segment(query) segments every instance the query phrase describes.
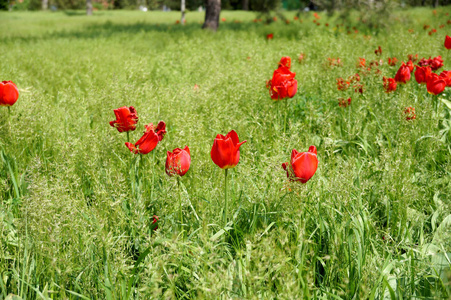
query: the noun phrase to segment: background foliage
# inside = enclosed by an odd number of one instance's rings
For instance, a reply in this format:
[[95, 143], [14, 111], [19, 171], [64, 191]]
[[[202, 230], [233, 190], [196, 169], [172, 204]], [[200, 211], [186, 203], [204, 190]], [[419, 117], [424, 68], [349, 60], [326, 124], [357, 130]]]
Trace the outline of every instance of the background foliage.
[[[248, 9], [254, 11], [264, 11], [277, 10], [282, 8], [286, 10], [301, 10], [307, 7], [314, 9], [322, 9], [330, 11], [346, 9], [368, 10], [378, 12], [381, 7], [388, 7], [392, 8], [398, 6], [408, 7], [419, 6], [430, 6], [447, 5], [451, 4], [451, 0], [352, 0], [273, 0], [221, 0], [222, 9], [233, 10], [239, 10], [243, 9], [245, 1], [248, 3]], [[94, 6], [96, 10], [109, 9], [135, 9], [139, 6], [143, 5], [152, 10], [157, 9], [161, 9], [165, 6], [173, 10], [180, 10], [180, 0], [93, 0]], [[0, 10], [7, 10], [8, 4], [12, 4], [12, 9], [17, 10], [37, 10], [41, 9], [41, 0], [0, 0]], [[65, 10], [68, 9], [84, 9], [86, 5], [86, 0], [49, 0], [49, 7], [52, 7]], [[194, 11], [204, 5], [204, 0], [186, 0], [186, 9]]]

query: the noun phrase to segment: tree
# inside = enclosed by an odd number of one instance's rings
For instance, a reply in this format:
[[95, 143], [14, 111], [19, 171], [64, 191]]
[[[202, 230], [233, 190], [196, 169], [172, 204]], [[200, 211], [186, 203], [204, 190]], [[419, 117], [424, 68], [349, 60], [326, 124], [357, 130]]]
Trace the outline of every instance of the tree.
[[42, 10], [47, 10], [48, 8], [48, 0], [42, 0]]
[[243, 0], [242, 5], [242, 9], [246, 11], [249, 10], [249, 0]]
[[92, 15], [93, 8], [92, 4], [92, 0], [86, 0], [86, 12], [88, 16]]
[[202, 27], [204, 29], [209, 29], [215, 31], [217, 30], [219, 23], [219, 19], [221, 8], [221, 0], [205, 0], [206, 11], [205, 16], [205, 21]]
[[184, 25], [185, 23], [185, 0], [181, 0], [181, 24]]

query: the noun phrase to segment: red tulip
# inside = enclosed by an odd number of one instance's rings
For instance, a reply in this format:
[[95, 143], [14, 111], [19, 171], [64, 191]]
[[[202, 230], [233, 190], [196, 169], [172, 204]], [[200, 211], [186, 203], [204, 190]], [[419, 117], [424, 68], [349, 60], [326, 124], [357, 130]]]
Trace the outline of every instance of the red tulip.
[[300, 63], [305, 59], [305, 55], [306, 54], [303, 53], [299, 54], [298, 58], [298, 62]]
[[275, 100], [280, 100], [288, 97], [291, 98], [296, 94], [297, 90], [297, 82], [294, 78], [296, 74], [292, 72], [290, 72], [288, 68], [282, 66], [274, 71], [272, 79], [269, 83], [270, 91], [271, 98]]
[[120, 132], [124, 132], [133, 131], [136, 129], [136, 125], [138, 121], [138, 117], [136, 109], [132, 106], [128, 107], [125, 106], [114, 110], [115, 116], [116, 116], [116, 120], [112, 121], [110, 121], [110, 125], [116, 128]]
[[410, 59], [406, 65], [409, 67], [410, 72], [413, 72], [414, 69], [414, 65], [412, 61]]
[[19, 96], [19, 93], [16, 85], [11, 81], [4, 81], [0, 82], [0, 106], [10, 106], [14, 105], [17, 100]]
[[155, 129], [152, 123], [145, 126], [146, 130], [144, 131], [144, 135], [134, 144], [127, 142], [124, 144], [135, 154], [147, 154], [152, 151], [163, 138], [166, 133], [166, 126], [164, 121], [160, 121]]
[[157, 230], [158, 229], [158, 225], [159, 217], [155, 215], [153, 217], [152, 225], [151, 225], [153, 228], [153, 230]]
[[221, 21], [224, 22], [226, 21], [226, 18], [222, 18]]
[[177, 148], [172, 151], [174, 152], [167, 151], [167, 157], [165, 167], [166, 173], [170, 176], [177, 175], [182, 176], [186, 174], [190, 167], [191, 160], [189, 147], [187, 146], [183, 149]]
[[362, 67], [362, 68], [366, 66], [366, 59], [364, 58], [359, 58], [359, 64], [358, 62], [357, 67]]
[[363, 84], [356, 84], [352, 87], [354, 87], [354, 92], [357, 93], [363, 94], [364, 90], [364, 88]]
[[271, 33], [269, 35], [268, 33], [266, 37], [267, 39], [268, 40], [273, 39], [274, 35]]
[[451, 50], [451, 37], [447, 35], [446, 34], [444, 45], [447, 50]]
[[377, 46], [379, 47], [374, 51], [376, 55], [380, 56], [382, 53], [382, 51], [381, 46]]
[[440, 57], [442, 56], [440, 56], [433, 58], [429, 57], [429, 59], [424, 59], [426, 58], [421, 59], [418, 64], [420, 66], [430, 66], [433, 72], [434, 71], [435, 71], [442, 67], [443, 67], [443, 59]]
[[445, 80], [446, 84], [447, 87], [451, 87], [451, 71], [442, 71], [439, 76], [441, 78]]
[[405, 117], [407, 121], [413, 120], [416, 119], [415, 108], [411, 107], [406, 107], [404, 111]]
[[392, 57], [394, 58], [388, 58], [388, 63], [390, 66], [394, 66], [396, 65], [398, 61], [396, 57]]
[[346, 107], [350, 105], [351, 103], [351, 97], [347, 98], [349, 99], [339, 98], [338, 101], [340, 103], [338, 103], [340, 107]]
[[214, 163], [218, 166], [223, 169], [227, 169], [235, 167], [238, 163], [240, 158], [240, 146], [246, 142], [246, 141], [239, 142], [238, 134], [233, 130], [225, 136], [218, 134], [215, 139], [212, 148], [211, 153], [211, 157]]
[[435, 71], [442, 67], [443, 67], [443, 58], [442, 60], [441, 56], [439, 56], [432, 59], [429, 59], [429, 64], [432, 70]]
[[411, 75], [410, 68], [403, 62], [399, 69], [398, 70], [394, 78], [396, 82], [405, 83], [410, 80]]
[[418, 84], [426, 84], [427, 80], [427, 79], [431, 74], [432, 73], [431, 68], [427, 66], [425, 67], [416, 66], [416, 70], [414, 74], [415, 76], [415, 78]]
[[278, 65], [278, 67], [284, 66], [285, 67], [289, 69], [291, 68], [291, 58], [287, 56], [286, 57], [282, 57]]
[[337, 89], [341, 91], [344, 91], [348, 89], [350, 85], [350, 82], [349, 81], [345, 81], [343, 78], [338, 78], [336, 79], [337, 83]]
[[291, 159], [290, 163], [283, 163], [282, 166], [287, 173], [287, 177], [291, 180], [295, 181], [299, 181], [302, 183], [306, 183], [315, 173], [317, 169], [318, 163], [317, 154], [317, 150], [315, 146], [310, 146], [308, 152], [299, 152], [295, 149], [292, 150]]
[[433, 73], [428, 77], [426, 85], [427, 89], [427, 90], [430, 94], [437, 95], [443, 92], [446, 86], [447, 85], [445, 80], [434, 73]]
[[414, 54], [408, 54], [407, 58], [409, 59], [407, 60], [412, 60], [413, 63], [414, 61], [414, 63], [418, 61], [418, 54], [412, 55]]
[[396, 80], [392, 78], [388, 78], [384, 76], [383, 79], [383, 85], [386, 93], [388, 93], [396, 90], [397, 86]]

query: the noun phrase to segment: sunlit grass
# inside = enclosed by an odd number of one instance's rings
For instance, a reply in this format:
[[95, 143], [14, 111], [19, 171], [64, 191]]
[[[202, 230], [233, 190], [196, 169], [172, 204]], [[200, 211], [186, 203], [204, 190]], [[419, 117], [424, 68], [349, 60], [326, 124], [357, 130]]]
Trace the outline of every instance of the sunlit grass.
[[[222, 12], [226, 19], [216, 34], [200, 30], [203, 13], [189, 12], [186, 26], [175, 25], [180, 13], [101, 11], [88, 18], [82, 12], [34, 13], [0, 13], [0, 80], [13, 80], [20, 89], [20, 97], [9, 113], [3, 106], [0, 113], [0, 300], [12, 293], [25, 299], [46, 298], [101, 299], [200, 298], [274, 298], [278, 299], [323, 298], [450, 298], [451, 239], [451, 113], [442, 101], [436, 113], [424, 86], [418, 86], [414, 79], [391, 95], [383, 92], [381, 75], [361, 76], [366, 89], [363, 95], [337, 91], [336, 78], [354, 75], [359, 57], [376, 60], [375, 50], [379, 45], [383, 48], [381, 74], [393, 78], [398, 67], [388, 67], [387, 56], [405, 60], [409, 53], [423, 57], [443, 55], [446, 70], [451, 68], [451, 56], [442, 45], [450, 27], [445, 7], [434, 16], [431, 10], [421, 9], [398, 12], [387, 19], [387, 28], [371, 30], [352, 17], [340, 28], [335, 27], [344, 21], [321, 14], [320, 26], [314, 25], [312, 15], [301, 15], [302, 22], [253, 23], [254, 13]], [[115, 108], [134, 105], [140, 118], [137, 130], [130, 135], [133, 142], [139, 140], [145, 124], [166, 121], [168, 134], [153, 152], [138, 159], [125, 147], [126, 136], [109, 126]], [[229, 223], [223, 227], [224, 173], [209, 158], [214, 137], [234, 129], [245, 143], [241, 148], [241, 163], [229, 172]], [[291, 56], [300, 90], [292, 100], [273, 102], [264, 86], [282, 56]], [[311, 144], [318, 148], [319, 168], [308, 184], [289, 183], [281, 164], [290, 158], [291, 150], [306, 151]], [[164, 173], [166, 151], [189, 145], [192, 161], [190, 171], [180, 180], [186, 234], [179, 234], [179, 189], [175, 180]], [[343, 67], [326, 67], [327, 57], [342, 58]], [[415, 106], [416, 120], [406, 122], [403, 110]], [[343, 108], [338, 106], [338, 97], [352, 97], [351, 107]], [[426, 22], [439, 31], [430, 37], [422, 27]], [[152, 231], [152, 215], [160, 216], [158, 231]], [[297, 63], [298, 53], [305, 53], [305, 61]], [[449, 88], [440, 98], [450, 100]], [[359, 33], [346, 34], [354, 25]], [[266, 34], [274, 32], [274, 39], [267, 41]], [[295, 13], [287, 13], [290, 21]]]

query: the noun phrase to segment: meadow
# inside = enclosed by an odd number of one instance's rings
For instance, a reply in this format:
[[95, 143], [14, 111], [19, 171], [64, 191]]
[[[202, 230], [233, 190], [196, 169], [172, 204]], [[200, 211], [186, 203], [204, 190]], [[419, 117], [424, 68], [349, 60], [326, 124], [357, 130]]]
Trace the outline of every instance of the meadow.
[[[179, 12], [96, 11], [91, 18], [80, 12], [0, 12], [0, 80], [13, 80], [21, 94], [15, 106], [0, 108], [0, 299], [403, 299], [450, 299], [451, 291], [451, 88], [434, 98], [414, 78], [391, 93], [384, 93], [381, 76], [392, 77], [409, 54], [418, 54], [419, 58], [442, 55], [445, 70], [451, 69], [451, 53], [442, 46], [446, 35], [451, 33], [449, 6], [435, 10], [423, 8], [392, 11], [375, 29], [362, 22], [355, 13], [344, 19], [320, 13], [317, 26], [311, 13], [301, 14], [296, 22], [292, 11], [285, 14], [290, 23], [279, 20], [268, 25], [254, 21], [256, 13], [224, 11], [217, 34], [200, 29], [204, 13], [188, 12], [186, 25], [176, 24]], [[141, 137], [145, 124], [166, 121], [167, 135], [149, 155], [134, 155], [124, 144], [128, 137], [108, 124], [115, 119], [113, 110], [123, 106], [135, 106], [139, 116], [138, 128], [129, 135], [133, 143]], [[234, 129], [243, 143], [239, 164], [228, 172], [228, 223], [223, 222], [225, 173], [213, 163], [210, 154], [215, 137]], [[282, 56], [290, 56], [299, 88], [295, 97], [274, 102], [265, 86]], [[307, 183], [290, 182], [281, 164], [290, 160], [292, 148], [304, 153], [312, 145], [317, 146], [318, 170]], [[192, 165], [186, 175], [178, 179], [165, 174], [166, 152], [189, 145]], [[336, 78], [351, 76], [358, 72], [364, 85], [364, 93], [337, 90]], [[357, 66], [360, 60], [384, 62], [368, 71]], [[407, 121], [404, 108], [415, 107], [416, 119]], [[339, 98], [353, 98], [348, 107], [339, 106]], [[342, 66], [331, 66], [329, 58], [340, 58]], [[396, 66], [386, 64], [390, 56], [400, 60]], [[383, 53], [378, 57], [375, 52], [379, 45]]]

